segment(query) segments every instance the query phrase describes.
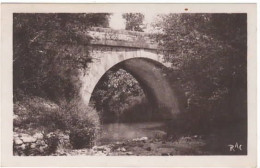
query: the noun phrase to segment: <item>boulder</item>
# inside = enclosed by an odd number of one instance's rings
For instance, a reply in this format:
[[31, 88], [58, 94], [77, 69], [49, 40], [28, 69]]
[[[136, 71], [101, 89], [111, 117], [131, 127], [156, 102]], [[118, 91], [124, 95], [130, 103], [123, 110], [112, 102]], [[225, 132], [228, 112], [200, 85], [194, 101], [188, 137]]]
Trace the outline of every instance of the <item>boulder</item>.
[[133, 152], [126, 152], [126, 155], [133, 155]]
[[26, 136], [22, 136], [20, 139], [25, 143], [30, 143], [38, 141], [37, 140], [37, 139], [31, 136], [27, 135]]
[[36, 146], [35, 142], [34, 144], [33, 142], [30, 146], [30, 148], [34, 149]]
[[33, 136], [34, 138], [39, 139], [43, 139], [43, 137], [44, 137], [42, 133], [35, 133]]
[[23, 141], [18, 138], [16, 138], [15, 137], [14, 142], [16, 145], [20, 145], [23, 144]]
[[151, 147], [147, 147], [146, 149], [147, 151], [151, 151]]
[[25, 150], [26, 146], [27, 145], [23, 144], [19, 147], [23, 150]]
[[136, 138], [132, 140], [134, 141], [143, 141], [144, 142], [148, 140], [148, 137], [142, 137], [140, 138]]
[[122, 152], [126, 152], [126, 150], [123, 146], [122, 148], [118, 148], [117, 151]]

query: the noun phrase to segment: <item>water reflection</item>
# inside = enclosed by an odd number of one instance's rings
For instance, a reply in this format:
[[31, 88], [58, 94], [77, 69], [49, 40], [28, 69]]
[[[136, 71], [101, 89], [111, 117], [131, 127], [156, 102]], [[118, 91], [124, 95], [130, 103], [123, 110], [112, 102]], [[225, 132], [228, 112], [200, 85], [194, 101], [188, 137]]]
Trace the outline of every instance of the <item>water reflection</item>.
[[103, 124], [101, 134], [98, 141], [98, 144], [107, 144], [129, 140], [135, 139], [136, 138], [147, 137], [149, 138], [157, 136], [159, 134], [165, 133], [164, 128], [164, 123], [160, 122], [145, 122], [141, 123], [119, 123]]

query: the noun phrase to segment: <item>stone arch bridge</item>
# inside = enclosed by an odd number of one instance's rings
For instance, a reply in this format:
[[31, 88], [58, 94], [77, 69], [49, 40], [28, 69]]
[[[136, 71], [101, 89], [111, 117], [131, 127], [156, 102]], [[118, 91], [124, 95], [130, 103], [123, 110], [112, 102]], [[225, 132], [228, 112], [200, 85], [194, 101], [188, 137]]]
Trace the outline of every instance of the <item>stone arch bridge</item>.
[[166, 111], [161, 115], [167, 119], [173, 119], [181, 111], [178, 96], [175, 89], [171, 86], [163, 69], [172, 65], [166, 62], [165, 62], [162, 55], [158, 52], [158, 48], [156, 44], [152, 43], [147, 34], [141, 32], [137, 32], [122, 30], [114, 30], [107, 28], [92, 28], [87, 34], [92, 37], [91, 44], [91, 51], [90, 53], [93, 59], [88, 68], [88, 69], [81, 73], [80, 81], [81, 81], [80, 97], [84, 104], [88, 105], [93, 91], [95, 87], [103, 75], [111, 68], [118, 66], [130, 73], [133, 77], [137, 79], [149, 100], [155, 105], [163, 111]]

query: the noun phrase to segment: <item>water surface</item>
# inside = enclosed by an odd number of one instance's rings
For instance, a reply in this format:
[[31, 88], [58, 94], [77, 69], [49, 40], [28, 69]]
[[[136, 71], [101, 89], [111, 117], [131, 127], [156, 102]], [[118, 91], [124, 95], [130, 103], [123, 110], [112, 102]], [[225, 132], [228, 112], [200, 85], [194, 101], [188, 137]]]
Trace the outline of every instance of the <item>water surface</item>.
[[98, 141], [99, 144], [107, 144], [125, 141], [127, 140], [131, 140], [136, 138], [147, 137], [149, 138], [154, 137], [159, 135], [157, 134], [165, 134], [164, 127], [164, 123], [160, 122], [144, 122], [142, 123], [118, 123], [104, 124], [102, 127], [102, 131]]

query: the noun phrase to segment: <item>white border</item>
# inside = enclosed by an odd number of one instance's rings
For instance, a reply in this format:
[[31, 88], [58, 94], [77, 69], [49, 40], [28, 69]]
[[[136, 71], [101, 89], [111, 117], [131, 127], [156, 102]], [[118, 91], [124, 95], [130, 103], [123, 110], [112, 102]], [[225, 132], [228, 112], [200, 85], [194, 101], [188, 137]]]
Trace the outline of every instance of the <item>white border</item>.
[[[241, 156], [175, 156], [171, 158], [151, 157], [122, 157], [124, 156], [116, 157], [97, 157], [91, 156], [83, 157], [79, 156], [75, 157], [15, 157], [11, 156], [7, 153], [2, 153], [11, 143], [6, 140], [11, 135], [7, 136], [6, 131], [1, 134], [6, 138], [5, 140], [1, 139], [3, 145], [1, 150], [3, 165], [30, 166], [73, 166], [140, 166], [225, 166], [248, 167], [252, 167], [256, 166], [255, 160], [256, 154], [254, 151], [255, 146], [252, 147], [252, 151], [249, 153], [249, 157]], [[10, 102], [10, 87], [13, 83], [9, 83], [12, 72], [12, 70], [9, 63], [12, 62], [12, 57], [10, 54], [10, 44], [12, 44], [12, 40], [10, 35], [10, 31], [7, 30], [8, 24], [6, 25], [1, 24], [2, 32], [2, 62], [1, 80], [3, 81], [1, 90], [2, 98], [1, 102], [2, 118], [1, 127], [6, 129], [10, 128], [10, 123], [2, 119], [6, 119], [6, 109], [13, 109], [7, 107]], [[201, 7], [206, 4], [195, 4], [195, 6], [190, 4], [174, 4], [175, 12], [183, 12], [184, 6], [189, 8], [191, 12], [215, 12], [218, 8], [219, 4], [216, 4], [212, 7]], [[256, 67], [256, 54], [254, 53], [257, 45], [253, 44], [249, 46], [248, 50], [252, 51], [253, 59], [254, 60], [250, 61], [249, 72], [253, 72], [253, 74], [248, 74], [249, 81], [254, 83], [249, 83], [251, 89], [255, 91], [256, 87], [254, 82], [256, 77], [255, 71]], [[18, 9], [25, 12], [32, 11], [42, 12], [51, 11], [51, 8], [43, 9], [41, 4], [31, 6], [30, 4], [25, 5], [21, 4], [18, 6], [24, 9]], [[221, 12], [224, 10], [235, 12], [239, 12], [239, 10], [246, 10], [246, 6], [243, 4], [226, 4], [222, 7]], [[254, 113], [252, 117], [254, 122], [249, 121], [249, 128], [254, 128], [248, 131], [253, 140], [255, 135], [256, 115]], [[71, 4], [67, 5], [68, 8], [58, 7], [57, 4], [55, 8], [56, 13], [64, 11], [73, 12], [71, 8]], [[255, 94], [251, 92], [253, 97], [249, 98], [249, 106], [255, 108], [256, 104]], [[112, 12], [123, 10], [121, 8], [114, 8], [115, 4], [108, 5], [110, 9], [114, 9]], [[250, 42], [255, 42], [255, 34], [251, 33], [248, 37]], [[82, 8], [83, 4], [78, 4], [77, 12], [83, 12], [87, 10]], [[250, 28], [254, 25], [256, 20], [252, 14], [252, 24], [249, 24]], [[255, 11], [251, 9], [246, 11], [253, 14]], [[136, 7], [134, 11], [143, 10], [139, 7]], [[239, 9], [233, 10], [234, 6], [240, 6]], [[9, 11], [2, 10], [5, 15]], [[88, 8], [92, 4], [87, 4]], [[4, 57], [4, 53], [8, 53]], [[6, 81], [2, 79], [10, 79]], [[86, 160], [89, 164], [85, 164]], [[128, 11], [133, 11], [132, 8]], [[244, 2], [250, 2], [249, 0]], [[56, 0], [55, 3], [58, 3]], [[78, 2], [82, 3], [82, 1]]]

